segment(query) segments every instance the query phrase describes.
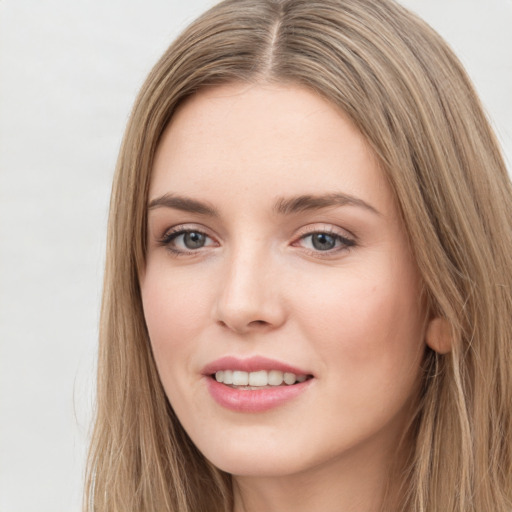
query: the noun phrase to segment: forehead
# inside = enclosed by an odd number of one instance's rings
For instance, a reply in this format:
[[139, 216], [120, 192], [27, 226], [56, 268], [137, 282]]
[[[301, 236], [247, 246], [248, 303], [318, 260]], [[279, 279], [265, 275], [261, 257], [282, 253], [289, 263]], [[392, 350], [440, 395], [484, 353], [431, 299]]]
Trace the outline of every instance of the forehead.
[[205, 90], [193, 96], [178, 109], [164, 133], [156, 154], [149, 197], [169, 192], [197, 196], [208, 200], [216, 196], [220, 202], [224, 196], [235, 192], [248, 200], [250, 196], [259, 196], [260, 201], [288, 194], [324, 194], [330, 192], [342, 192], [375, 202], [382, 208], [390, 199], [390, 191], [377, 159], [363, 136], [339, 109], [307, 89], [292, 85], [264, 85], [230, 84]]

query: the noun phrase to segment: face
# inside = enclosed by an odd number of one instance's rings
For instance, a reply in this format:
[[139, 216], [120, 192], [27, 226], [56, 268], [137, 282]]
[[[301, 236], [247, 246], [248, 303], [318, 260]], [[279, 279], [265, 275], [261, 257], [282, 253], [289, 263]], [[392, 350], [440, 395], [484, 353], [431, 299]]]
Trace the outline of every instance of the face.
[[159, 374], [168, 397], [185, 430], [203, 454], [219, 468], [236, 475], [288, 476], [317, 468], [388, 457], [404, 429], [417, 388], [424, 345], [425, 317], [420, 298], [420, 280], [388, 183], [365, 139], [340, 111], [313, 93], [296, 86], [237, 85], [216, 87], [195, 95], [178, 110], [163, 136], [156, 155], [149, 195], [147, 267], [141, 279], [144, 313]]

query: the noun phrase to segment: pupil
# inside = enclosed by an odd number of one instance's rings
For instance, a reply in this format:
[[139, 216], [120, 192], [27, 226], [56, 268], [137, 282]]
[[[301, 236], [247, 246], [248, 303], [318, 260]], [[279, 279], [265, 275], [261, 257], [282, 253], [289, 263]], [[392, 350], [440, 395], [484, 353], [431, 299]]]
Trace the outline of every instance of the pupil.
[[323, 233], [315, 233], [312, 238], [312, 244], [315, 249], [320, 250], [324, 250], [322, 251], [333, 249], [335, 246], [335, 239], [333, 236]]
[[205, 237], [202, 233], [194, 232], [189, 232], [184, 234], [184, 242], [185, 246], [189, 249], [195, 249], [203, 247], [205, 242]]

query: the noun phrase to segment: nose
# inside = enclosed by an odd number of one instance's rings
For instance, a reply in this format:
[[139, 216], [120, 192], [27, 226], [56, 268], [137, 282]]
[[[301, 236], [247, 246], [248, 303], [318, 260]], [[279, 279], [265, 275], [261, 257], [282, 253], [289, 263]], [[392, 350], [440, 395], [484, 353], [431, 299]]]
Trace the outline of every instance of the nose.
[[219, 281], [220, 282], [216, 301], [214, 308], [214, 315], [217, 323], [226, 328], [239, 334], [272, 330], [280, 326], [285, 322], [286, 314], [282, 288], [279, 284], [279, 270], [276, 265], [271, 263], [271, 258], [250, 250], [239, 251], [225, 262], [225, 268]]

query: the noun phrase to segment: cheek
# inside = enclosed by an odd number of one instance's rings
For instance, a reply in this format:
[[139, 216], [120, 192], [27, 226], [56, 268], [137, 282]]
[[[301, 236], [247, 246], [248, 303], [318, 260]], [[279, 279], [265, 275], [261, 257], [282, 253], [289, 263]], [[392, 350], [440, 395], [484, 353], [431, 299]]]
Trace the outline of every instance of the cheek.
[[174, 272], [156, 265], [148, 265], [148, 270], [142, 282], [141, 289], [145, 319], [157, 365], [162, 374], [167, 377], [170, 372], [162, 372], [164, 367], [172, 367], [173, 363], [179, 360], [181, 365], [187, 361], [187, 354], [191, 353], [194, 348], [193, 342], [204, 327], [207, 316], [205, 312], [208, 308], [208, 297], [205, 291], [204, 280], [189, 278], [189, 276]]
[[396, 293], [397, 287], [389, 282], [357, 279], [354, 283], [346, 279], [343, 293], [333, 294], [331, 301], [323, 300], [311, 305], [311, 322], [304, 329], [315, 333], [317, 352], [321, 357], [320, 363], [327, 396], [331, 396], [329, 407], [324, 408], [327, 422], [337, 426], [338, 430], [362, 433], [375, 432], [385, 425], [398, 425], [397, 432], [404, 426], [408, 413], [408, 405], [417, 392], [420, 381], [420, 368], [423, 352], [421, 308], [416, 305], [415, 293]]
[[381, 382], [382, 386], [404, 378], [407, 382], [416, 378], [424, 349], [423, 338], [423, 312], [419, 297], [419, 285], [414, 273], [405, 271], [399, 279], [395, 273], [389, 271], [385, 274], [376, 272], [371, 274], [346, 276], [338, 282], [333, 280], [328, 288], [313, 290], [309, 287], [309, 300], [302, 305], [302, 328], [315, 338], [325, 366], [337, 365], [346, 381]]

